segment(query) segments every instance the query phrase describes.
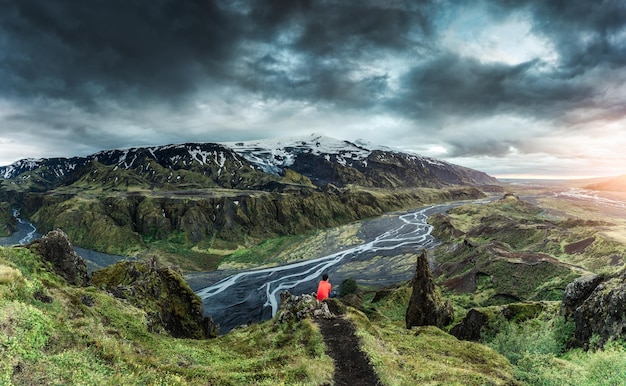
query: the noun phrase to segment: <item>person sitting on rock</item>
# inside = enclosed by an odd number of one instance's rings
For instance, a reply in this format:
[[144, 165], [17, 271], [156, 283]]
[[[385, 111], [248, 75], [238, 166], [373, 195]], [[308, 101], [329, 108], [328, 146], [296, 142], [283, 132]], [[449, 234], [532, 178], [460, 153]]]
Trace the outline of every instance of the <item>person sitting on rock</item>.
[[319, 283], [317, 293], [317, 299], [318, 301], [322, 301], [330, 297], [331, 297], [332, 291], [332, 286], [328, 279], [329, 279], [328, 274], [324, 273], [326, 274], [323, 274], [322, 279]]

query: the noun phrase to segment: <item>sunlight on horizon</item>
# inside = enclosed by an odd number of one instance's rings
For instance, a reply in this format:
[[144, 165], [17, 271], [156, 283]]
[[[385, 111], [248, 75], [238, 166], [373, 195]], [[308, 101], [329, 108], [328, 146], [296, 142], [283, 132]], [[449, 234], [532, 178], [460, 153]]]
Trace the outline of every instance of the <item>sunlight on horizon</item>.
[[558, 175], [526, 174], [498, 174], [492, 176], [498, 179], [508, 179], [531, 180], [583, 180], [587, 179], [608, 178], [615, 178], [620, 176], [620, 174], [606, 175]]

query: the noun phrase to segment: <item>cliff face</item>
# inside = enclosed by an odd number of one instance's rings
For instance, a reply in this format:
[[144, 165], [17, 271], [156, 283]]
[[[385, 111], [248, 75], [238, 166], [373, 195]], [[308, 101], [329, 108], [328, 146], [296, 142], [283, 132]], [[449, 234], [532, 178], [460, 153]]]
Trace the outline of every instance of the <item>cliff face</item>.
[[53, 195], [45, 195], [43, 204], [32, 218], [42, 232], [56, 228], [62, 228], [77, 245], [114, 254], [121, 254], [144, 249], [146, 240], [164, 240], [175, 234], [181, 234], [186, 242], [195, 243], [212, 238], [235, 241], [241, 241], [247, 237], [263, 239], [284, 235], [304, 233], [311, 230], [335, 226], [402, 208], [415, 207], [431, 202], [477, 198], [483, 195], [478, 189], [469, 187], [440, 190], [426, 195], [420, 192], [370, 192], [366, 190], [344, 190], [333, 193], [305, 189], [286, 193], [272, 192], [195, 192], [192, 197], [185, 194], [149, 195], [132, 194], [92, 199], [76, 196], [65, 200]]
[[622, 340], [626, 338], [626, 269], [610, 275], [591, 275], [582, 277], [569, 284], [566, 288], [562, 303], [562, 311], [567, 319], [575, 322], [575, 330], [572, 345], [576, 347], [595, 348], [601, 347], [609, 341]]

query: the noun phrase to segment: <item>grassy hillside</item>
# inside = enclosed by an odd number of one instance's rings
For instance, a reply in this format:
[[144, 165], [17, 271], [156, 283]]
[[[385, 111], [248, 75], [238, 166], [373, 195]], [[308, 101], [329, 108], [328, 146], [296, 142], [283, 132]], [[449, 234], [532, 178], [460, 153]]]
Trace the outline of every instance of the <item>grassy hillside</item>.
[[[0, 383], [10, 385], [57, 384], [106, 385], [135, 385], [156, 384], [179, 385], [321, 385], [332, 384], [334, 366], [326, 350], [318, 325], [310, 319], [281, 324], [274, 320], [238, 329], [212, 340], [177, 339], [147, 332], [145, 313], [95, 287], [78, 288], [66, 285], [61, 278], [49, 272], [38, 256], [23, 248], [0, 248]], [[373, 301], [373, 293], [359, 293], [365, 300], [355, 308], [348, 308], [347, 316], [356, 326], [360, 344], [383, 383], [387, 385], [503, 385], [526, 384], [556, 385], [571, 384], [579, 385], [620, 384], [626, 381], [626, 352], [623, 345], [613, 344], [600, 351], [591, 352], [562, 350], [569, 331], [558, 325], [557, 307], [546, 307], [531, 318], [513, 322], [502, 320], [484, 338], [484, 344], [460, 341], [436, 327], [404, 328], [404, 315], [411, 289], [405, 284], [393, 290], [382, 300]]]
[[[591, 272], [608, 272], [622, 267], [625, 245], [604, 234], [619, 226], [600, 220], [551, 213], [510, 196], [486, 205], [467, 205], [455, 208], [444, 216], [430, 218], [444, 244], [436, 251], [437, 277], [444, 297], [452, 302], [457, 319], [443, 330], [434, 327], [404, 328], [404, 318], [411, 290], [406, 283], [379, 293], [358, 288], [356, 298], [346, 299], [350, 305], [346, 317], [355, 324], [359, 343], [385, 385], [611, 385], [626, 384], [626, 344], [612, 341], [603, 348], [586, 351], [567, 347], [573, 328], [560, 314], [560, 297], [565, 286], [576, 277]], [[145, 312], [95, 286], [82, 288], [69, 286], [33, 253], [23, 248], [0, 248], [0, 384], [28, 385], [37, 384], [122, 385], [166, 384], [171, 385], [332, 385], [334, 367], [318, 325], [311, 319], [280, 324], [276, 319], [238, 329], [212, 340], [178, 339], [148, 332]], [[314, 254], [320, 243], [330, 238], [312, 234], [306, 243], [299, 235], [272, 239], [249, 252], [233, 248], [227, 264], [272, 264], [283, 259]], [[473, 307], [489, 316], [489, 321], [478, 342], [462, 342], [448, 333]], [[354, 224], [336, 229], [334, 243], [350, 243], [359, 228]], [[204, 247], [220, 253], [228, 250], [226, 245], [211, 243]], [[163, 244], [175, 254], [186, 242]]]
[[[145, 313], [95, 287], [79, 288], [65, 285], [61, 278], [49, 272], [38, 256], [23, 248], [0, 248], [0, 383], [20, 385], [43, 384], [126, 385], [164, 384], [173, 385], [273, 385], [277, 384], [310, 385], [332, 384], [333, 362], [326, 354], [319, 328], [311, 319], [281, 325], [274, 320], [237, 330], [213, 340], [174, 339], [168, 336], [149, 333], [146, 328]], [[425, 329], [418, 333], [405, 330], [395, 320], [381, 321], [371, 320], [361, 312], [354, 310], [348, 315], [356, 324], [364, 346], [381, 377], [389, 384], [412, 384], [418, 380], [429, 379], [432, 384], [485, 384], [508, 384], [512, 379], [512, 369], [505, 359], [490, 349], [473, 343], [463, 343], [437, 329]], [[398, 362], [414, 363], [404, 369]], [[428, 364], [429, 370], [424, 374], [423, 364]]]

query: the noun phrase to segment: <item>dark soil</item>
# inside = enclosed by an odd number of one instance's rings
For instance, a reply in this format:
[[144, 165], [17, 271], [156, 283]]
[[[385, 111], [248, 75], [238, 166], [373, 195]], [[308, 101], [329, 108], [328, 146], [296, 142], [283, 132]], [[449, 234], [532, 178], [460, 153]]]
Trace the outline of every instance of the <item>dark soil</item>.
[[361, 350], [359, 345], [359, 341], [355, 334], [355, 327], [351, 322], [341, 317], [327, 319], [319, 318], [315, 320], [320, 326], [328, 352], [326, 353], [334, 360], [335, 366], [334, 385], [339, 386], [349, 385], [370, 386], [378, 386], [382, 384], [373, 369], [368, 359]]

